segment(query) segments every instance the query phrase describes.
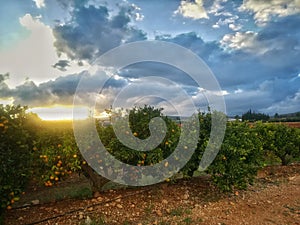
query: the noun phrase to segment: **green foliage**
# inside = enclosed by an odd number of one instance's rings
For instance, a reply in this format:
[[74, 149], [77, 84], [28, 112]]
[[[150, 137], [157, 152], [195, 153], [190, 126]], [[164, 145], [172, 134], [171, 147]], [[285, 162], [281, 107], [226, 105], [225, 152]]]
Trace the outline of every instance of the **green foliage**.
[[71, 128], [59, 129], [61, 128], [51, 129], [44, 127], [43, 131], [38, 134], [35, 142], [34, 151], [34, 176], [44, 183], [45, 186], [51, 186], [73, 172], [81, 170], [81, 164], [86, 162], [82, 160], [74, 137]]
[[17, 201], [27, 182], [29, 177], [31, 161], [31, 140], [25, 125], [27, 121], [26, 107], [16, 106], [6, 106], [0, 105], [0, 169], [0, 215], [4, 208], [10, 208], [13, 202]]
[[163, 116], [162, 115], [162, 109], [156, 109], [153, 107], [145, 105], [142, 109], [142, 107], [138, 108], [136, 107], [129, 111], [129, 121], [130, 127], [133, 133], [138, 135], [137, 136], [141, 139], [145, 139], [150, 136], [149, 124], [152, 118], [159, 117]]
[[275, 113], [273, 118], [270, 120], [273, 122], [299, 122], [300, 120], [300, 112], [296, 112], [294, 113], [283, 114], [279, 115], [278, 113]]
[[262, 165], [262, 154], [263, 148], [262, 143], [255, 129], [250, 128], [247, 123], [237, 122], [229, 122], [227, 126], [225, 137], [218, 155], [208, 169], [208, 173], [212, 175], [212, 178], [214, 182], [221, 190], [226, 191], [230, 191], [234, 188], [245, 189], [249, 183], [252, 183], [256, 175], [258, 170]]
[[289, 127], [283, 124], [267, 123], [266, 124], [260, 123], [256, 123], [255, 127], [259, 134], [260, 134], [265, 152], [265, 155], [269, 154], [273, 154], [281, 160], [282, 165], [286, 165], [296, 159], [300, 157], [300, 129], [296, 128]]
[[198, 114], [199, 123], [200, 127], [198, 143], [194, 153], [191, 158], [187, 163], [181, 170], [184, 176], [188, 177], [192, 177], [194, 173], [198, 168], [203, 154], [207, 145], [210, 136], [211, 128], [211, 117], [212, 115], [210, 111], [208, 113], [200, 112]]
[[156, 148], [151, 151], [145, 152], [138, 151], [129, 148], [119, 141], [114, 132], [112, 126], [104, 127], [98, 126], [98, 131], [101, 141], [111, 154], [121, 161], [128, 164], [133, 165], [143, 166], [148, 165], [152, 165], [161, 161], [170, 155], [174, 150], [177, 145], [178, 139], [178, 132], [180, 128], [175, 122], [161, 114], [162, 109], [156, 109], [147, 105], [142, 108], [135, 108], [129, 111], [129, 115], [125, 116], [125, 122], [127, 116], [132, 134], [136, 137], [142, 139], [147, 139], [150, 135], [149, 124], [151, 120], [156, 117], [161, 117], [165, 122], [167, 126], [167, 133], [162, 143], [159, 144]]
[[[45, 186], [51, 186], [73, 172], [81, 172], [86, 168], [90, 168], [82, 158], [73, 135], [71, 123], [59, 125], [41, 121], [35, 114], [26, 113], [26, 107], [16, 106], [5, 106], [0, 105], [0, 136], [1, 140], [0, 147], [0, 182], [1, 212], [6, 208], [10, 208], [12, 203], [18, 199], [29, 177], [39, 179]], [[278, 157], [284, 165], [300, 159], [300, 129], [287, 127], [281, 124], [275, 124], [258, 122], [254, 124], [236, 121], [227, 123], [227, 127], [221, 148], [215, 159], [206, 172], [211, 175], [213, 181], [222, 191], [230, 191], [236, 188], [245, 188], [252, 183], [258, 169], [262, 166], [263, 162], [270, 160], [270, 155]], [[129, 138], [135, 137], [144, 140], [152, 136], [149, 127], [153, 118], [160, 117], [166, 124], [166, 135], [163, 139], [153, 150], [144, 152], [131, 149], [123, 144], [116, 136], [112, 126], [103, 126], [96, 122], [99, 137], [109, 153], [122, 162], [137, 166], [147, 166], [156, 164], [167, 158], [176, 148], [184, 128], [191, 126], [191, 129], [185, 129], [191, 132], [199, 132], [193, 129], [193, 123], [178, 123], [162, 114], [162, 109], [156, 109], [150, 106], [145, 106], [140, 108], [134, 108], [121, 118], [129, 122], [130, 132], [123, 134]], [[210, 138], [212, 118], [225, 119], [225, 115], [219, 112], [211, 112], [206, 113], [198, 113], [200, 128], [197, 148], [188, 162], [180, 171], [185, 177], [192, 177], [194, 172], [198, 169], [201, 160]], [[112, 114], [112, 119], [117, 119], [122, 115], [119, 113]], [[189, 143], [195, 141], [186, 136], [184, 143]], [[102, 156], [96, 154], [94, 157], [100, 162]], [[123, 129], [123, 123], [117, 123], [117, 128]], [[184, 147], [181, 153], [184, 159]], [[135, 176], [125, 179], [137, 179]], [[153, 132], [160, 132], [158, 129]]]

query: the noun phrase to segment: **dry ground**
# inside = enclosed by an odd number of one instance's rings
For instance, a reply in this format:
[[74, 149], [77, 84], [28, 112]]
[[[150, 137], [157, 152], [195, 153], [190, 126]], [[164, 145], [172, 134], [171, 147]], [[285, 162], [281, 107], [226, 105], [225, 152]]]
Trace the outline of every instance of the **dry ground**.
[[[218, 225], [257, 224], [300, 225], [300, 165], [268, 167], [259, 172], [255, 184], [246, 191], [240, 191], [230, 194], [222, 194], [212, 185], [207, 177], [196, 177], [190, 180], [181, 180], [174, 184], [168, 183], [159, 184], [148, 187], [112, 190], [97, 194], [93, 197], [83, 200], [64, 200], [58, 201], [52, 196], [57, 187], [44, 189], [28, 190], [23, 199], [28, 200], [33, 196], [41, 199], [47, 196], [50, 203], [40, 204], [17, 208], [7, 211], [6, 224], [52, 224], [102, 224], [116, 225], [134, 224], [138, 225], [151, 224], [167, 224]], [[60, 185], [72, 188], [79, 184], [84, 186], [86, 181], [78, 180]]]

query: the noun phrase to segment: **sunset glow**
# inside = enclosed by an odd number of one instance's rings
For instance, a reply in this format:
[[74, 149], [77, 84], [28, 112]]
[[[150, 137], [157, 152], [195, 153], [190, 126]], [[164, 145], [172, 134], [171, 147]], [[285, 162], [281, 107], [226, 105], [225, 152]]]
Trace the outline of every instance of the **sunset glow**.
[[[55, 106], [51, 107], [42, 107], [32, 108], [30, 111], [37, 114], [42, 120], [72, 120], [73, 118], [73, 107], [71, 106]], [[77, 114], [76, 119], [84, 119], [88, 118], [89, 114], [89, 111], [87, 107], [81, 107], [76, 109], [76, 110], [81, 112], [80, 115], [81, 113], [80, 118]]]

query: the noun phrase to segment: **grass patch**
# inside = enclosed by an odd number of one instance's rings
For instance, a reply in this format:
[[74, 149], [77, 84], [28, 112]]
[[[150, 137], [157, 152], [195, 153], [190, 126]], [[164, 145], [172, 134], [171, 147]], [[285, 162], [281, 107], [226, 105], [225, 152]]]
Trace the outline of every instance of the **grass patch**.
[[184, 209], [183, 209], [179, 207], [179, 208], [172, 209], [170, 213], [171, 216], [182, 216], [184, 213]]
[[105, 222], [104, 218], [101, 217], [96, 219], [92, 219], [88, 221], [86, 221], [86, 220], [80, 223], [80, 225], [88, 225], [86, 224], [91, 225], [109, 225]]
[[187, 225], [189, 225], [193, 224], [193, 222], [192, 218], [188, 217], [187, 217], [183, 219], [182, 222]]

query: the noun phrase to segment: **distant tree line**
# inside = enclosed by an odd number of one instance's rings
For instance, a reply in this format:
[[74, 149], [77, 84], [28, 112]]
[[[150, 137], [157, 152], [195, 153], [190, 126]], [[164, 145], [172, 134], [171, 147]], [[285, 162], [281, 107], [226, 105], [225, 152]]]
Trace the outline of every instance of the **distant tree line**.
[[275, 113], [273, 118], [271, 120], [275, 122], [296, 122], [300, 121], [300, 112], [294, 112], [296, 113], [283, 114], [279, 115], [281, 114]]
[[[281, 122], [296, 122], [300, 121], [300, 112], [291, 113], [287, 114], [281, 114], [275, 113], [274, 116], [270, 117], [268, 114], [260, 113], [254, 111], [250, 109], [246, 113], [242, 114], [242, 118], [241, 116], [242, 121], [248, 121], [252, 122], [257, 121], [262, 121]], [[236, 115], [235, 119], [239, 119], [241, 117], [237, 116]]]
[[268, 121], [270, 118], [270, 116], [266, 114], [262, 113], [257, 113], [253, 111], [250, 108], [250, 110], [243, 114], [242, 117], [242, 121], [252, 121], [250, 122], [259, 121]]

